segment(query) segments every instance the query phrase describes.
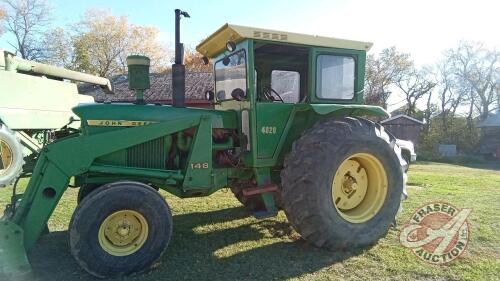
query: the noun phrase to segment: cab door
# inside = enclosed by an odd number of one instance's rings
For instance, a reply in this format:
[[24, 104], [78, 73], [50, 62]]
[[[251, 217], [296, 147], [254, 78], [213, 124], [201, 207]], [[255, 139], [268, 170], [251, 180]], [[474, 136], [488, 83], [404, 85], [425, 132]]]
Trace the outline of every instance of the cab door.
[[295, 104], [301, 102], [301, 84], [306, 82], [302, 78], [298, 69], [278, 67], [274, 69], [270, 69], [267, 73], [263, 73], [268, 79], [265, 78], [258, 89], [258, 96], [256, 104], [256, 110], [257, 116], [256, 120], [257, 130], [257, 160], [272, 160], [276, 155], [280, 141], [285, 131], [290, 116]]

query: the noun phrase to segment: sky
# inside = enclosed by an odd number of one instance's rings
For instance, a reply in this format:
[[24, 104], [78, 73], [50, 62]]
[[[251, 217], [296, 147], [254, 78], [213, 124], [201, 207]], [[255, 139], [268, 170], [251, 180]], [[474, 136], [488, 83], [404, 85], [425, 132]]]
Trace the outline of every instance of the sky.
[[[91, 8], [106, 9], [118, 16], [128, 16], [132, 24], [154, 26], [160, 30], [160, 40], [171, 47], [174, 37], [174, 9], [179, 8], [189, 13], [192, 17], [182, 21], [181, 41], [192, 47], [216, 30], [226, 22], [241, 25], [246, 25], [265, 28], [373, 42], [374, 45], [370, 53], [376, 53], [385, 47], [396, 46], [398, 50], [410, 53], [416, 64], [420, 66], [434, 64], [446, 49], [455, 47], [460, 40], [483, 41], [487, 47], [500, 49], [500, 0], [476, 0], [472, 1], [452, 0], [371, 0], [309, 0], [305, 1], [263, 0], [242, 1], [216, 0], [205, 1], [185, 0], [178, 1], [154, 0], [87, 0], [83, 1], [49, 0], [53, 7], [54, 26], [70, 24], [78, 21], [86, 10]], [[0, 39], [0, 48], [9, 49], [7, 42], [8, 37], [4, 35]]]

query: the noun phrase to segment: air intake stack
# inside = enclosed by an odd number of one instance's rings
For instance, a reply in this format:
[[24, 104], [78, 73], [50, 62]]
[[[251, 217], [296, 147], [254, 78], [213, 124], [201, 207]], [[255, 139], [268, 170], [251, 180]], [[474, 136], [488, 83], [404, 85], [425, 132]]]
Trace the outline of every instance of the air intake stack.
[[182, 16], [188, 18], [190, 17], [188, 13], [177, 9], [175, 11], [175, 62], [172, 66], [172, 88], [173, 92], [172, 97], [172, 102], [174, 107], [185, 107], [185, 65], [183, 64], [184, 58], [184, 47], [180, 40], [180, 21]]
[[150, 88], [150, 81], [149, 72], [150, 60], [148, 57], [139, 55], [132, 55], [127, 57], [128, 72], [129, 84], [129, 89], [136, 91], [136, 103], [140, 104], [144, 104], [144, 91]]

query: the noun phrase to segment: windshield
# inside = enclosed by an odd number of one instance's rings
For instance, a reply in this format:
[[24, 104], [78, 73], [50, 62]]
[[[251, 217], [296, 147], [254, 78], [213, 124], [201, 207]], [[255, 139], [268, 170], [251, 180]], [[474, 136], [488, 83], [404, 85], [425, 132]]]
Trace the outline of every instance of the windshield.
[[222, 100], [231, 99], [231, 92], [235, 89], [239, 88], [246, 92], [246, 55], [244, 49], [234, 53], [225, 58], [220, 60], [215, 63], [215, 81], [216, 97], [218, 100]]

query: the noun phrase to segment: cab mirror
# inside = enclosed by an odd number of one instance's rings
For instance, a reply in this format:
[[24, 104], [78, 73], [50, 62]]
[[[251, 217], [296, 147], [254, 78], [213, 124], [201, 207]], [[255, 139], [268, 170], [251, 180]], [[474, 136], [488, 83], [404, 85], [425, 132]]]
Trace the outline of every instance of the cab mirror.
[[215, 95], [213, 91], [209, 90], [208, 89], [205, 93], [205, 96], [206, 100], [210, 101], [214, 101]]
[[235, 100], [240, 101], [245, 99], [246, 98], [246, 94], [244, 90], [240, 88], [235, 88], [231, 93], [232, 98]]
[[217, 92], [217, 96], [216, 97], [218, 101], [221, 101], [226, 99], [226, 95], [224, 90], [221, 90]]

